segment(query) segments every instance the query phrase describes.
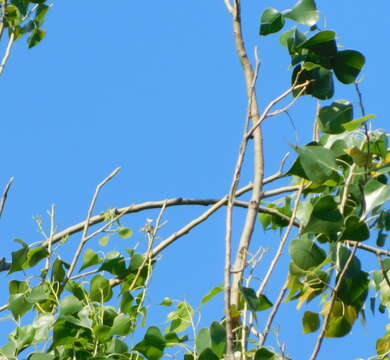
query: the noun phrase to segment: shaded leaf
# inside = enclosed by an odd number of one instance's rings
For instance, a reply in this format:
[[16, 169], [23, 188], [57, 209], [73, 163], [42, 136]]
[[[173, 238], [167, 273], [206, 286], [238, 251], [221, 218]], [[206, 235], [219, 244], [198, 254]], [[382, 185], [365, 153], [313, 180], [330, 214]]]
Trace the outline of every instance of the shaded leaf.
[[303, 329], [303, 333], [309, 333], [317, 331], [320, 325], [319, 313], [313, 313], [315, 312], [306, 311], [302, 319]]
[[36, 27], [27, 40], [28, 44], [28, 48], [31, 48], [35, 46], [40, 43], [43, 39], [45, 37], [46, 33], [44, 30], [37, 28]]
[[328, 134], [338, 134], [343, 132], [346, 130], [344, 124], [352, 121], [353, 117], [353, 108], [350, 102], [343, 100], [338, 100], [334, 102], [329, 106], [326, 106], [321, 108], [318, 115], [318, 119], [321, 131]]
[[351, 50], [342, 50], [344, 51], [339, 51], [337, 55], [334, 60], [333, 65], [334, 72], [336, 76], [339, 81], [345, 84], [350, 84], [354, 82], [358, 76], [361, 70], [365, 63], [365, 59], [364, 55], [357, 51]]
[[278, 10], [271, 8], [267, 8], [263, 13], [261, 19], [260, 31], [260, 35], [264, 36], [270, 34], [275, 33], [279, 31], [284, 27], [285, 21], [283, 16]]

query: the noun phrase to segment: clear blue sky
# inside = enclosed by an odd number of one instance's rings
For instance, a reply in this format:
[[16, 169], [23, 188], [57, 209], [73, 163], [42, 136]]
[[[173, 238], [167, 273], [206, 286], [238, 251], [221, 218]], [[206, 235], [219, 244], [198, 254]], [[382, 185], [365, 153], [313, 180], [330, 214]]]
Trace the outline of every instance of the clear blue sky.
[[[242, 74], [234, 51], [230, 19], [222, 0], [146, 1], [116, 1], [69, 0], [55, 2], [46, 19], [47, 38], [34, 49], [28, 51], [24, 39], [16, 44], [4, 74], [0, 80], [1, 132], [1, 187], [14, 175], [15, 180], [0, 227], [2, 255], [8, 258], [17, 245], [11, 241], [15, 236], [31, 243], [41, 239], [32, 217], [41, 214], [48, 225], [46, 213], [53, 202], [57, 207], [57, 222], [59, 230], [83, 219], [96, 184], [117, 166], [122, 166], [122, 171], [104, 190], [97, 207], [98, 211], [144, 201], [178, 197], [219, 197], [226, 193], [229, 186], [243, 127], [246, 104]], [[388, 127], [389, 52], [387, 47], [390, 4], [387, 0], [378, 0], [373, 4], [348, 0], [332, 1], [318, 0], [317, 4], [329, 29], [335, 30], [344, 46], [365, 53], [367, 60], [361, 87], [367, 112], [377, 114], [373, 127]], [[166, 296], [190, 301], [194, 306], [211, 287], [221, 283], [223, 275], [224, 210], [206, 225], [202, 225], [166, 251], [154, 275], [149, 301], [154, 305]], [[270, 6], [282, 9], [293, 6], [295, 1], [265, 1], [243, 0], [243, 20], [249, 54], [257, 44], [262, 62], [258, 85], [259, 100], [262, 105], [289, 87], [288, 56], [278, 43], [276, 35], [262, 40], [257, 35], [261, 11]], [[282, 155], [289, 150], [288, 143], [304, 143], [309, 139], [315, 103], [306, 99], [291, 112], [297, 133], [286, 116], [272, 119], [265, 125], [268, 176], [274, 172]], [[350, 359], [375, 355], [373, 339], [383, 334], [386, 314], [365, 327], [356, 324], [352, 334], [342, 340], [326, 340], [319, 359]], [[281, 325], [280, 339], [287, 342], [287, 352], [298, 360], [310, 353], [315, 337], [311, 335], [302, 336], [300, 325], [296, 330], [292, 303], [276, 322]], [[160, 236], [165, 237], [202, 212], [202, 208], [176, 208], [168, 211], [165, 217], [169, 222]], [[146, 218], [157, 216], [155, 211], [127, 217], [125, 223], [136, 231], [131, 243], [142, 239], [141, 228]], [[202, 326], [222, 316], [218, 300], [203, 313]], [[275, 238], [258, 230], [254, 241], [260, 246], [273, 248]], [[336, 97], [357, 102], [353, 87], [338, 86]], [[163, 314], [150, 315], [163, 326]], [[2, 287], [7, 287], [8, 278], [2, 273]], [[242, 177], [244, 185], [250, 178], [250, 172]], [[237, 236], [241, 219], [239, 215], [235, 228]], [[0, 297], [2, 303], [7, 301], [4, 290]], [[5, 329], [0, 342], [5, 343]], [[269, 287], [270, 298], [276, 295]], [[66, 260], [71, 257], [71, 244]], [[119, 249], [124, 244], [112, 244]]]

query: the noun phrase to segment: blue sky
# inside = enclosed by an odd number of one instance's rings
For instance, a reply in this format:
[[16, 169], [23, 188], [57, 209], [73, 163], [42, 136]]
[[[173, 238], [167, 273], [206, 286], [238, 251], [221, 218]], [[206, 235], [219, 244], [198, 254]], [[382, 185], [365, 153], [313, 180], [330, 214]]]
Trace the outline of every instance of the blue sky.
[[[221, 0], [200, 0], [145, 2], [126, 1], [106, 2], [68, 0], [55, 2], [46, 19], [47, 38], [34, 49], [28, 51], [24, 39], [16, 44], [0, 82], [2, 170], [0, 184], [5, 184], [10, 176], [16, 177], [0, 227], [3, 256], [8, 258], [17, 245], [11, 241], [17, 237], [29, 242], [41, 240], [32, 216], [41, 215], [48, 222], [46, 214], [52, 203], [56, 204], [58, 230], [84, 219], [95, 185], [117, 166], [122, 166], [121, 172], [104, 190], [98, 202], [97, 211], [145, 201], [175, 197], [212, 198], [224, 195], [228, 190], [238, 150], [246, 107], [243, 78], [233, 46], [230, 18]], [[390, 5], [386, 0], [377, 0], [374, 5], [348, 0], [334, 2], [320, 0], [316, 3], [324, 16], [320, 24], [336, 31], [343, 46], [365, 53], [367, 61], [361, 87], [367, 112], [377, 114], [372, 126], [382, 128], [388, 127], [389, 112], [387, 95], [390, 76], [388, 69], [388, 17]], [[195, 306], [209, 289], [221, 283], [223, 275], [224, 210], [165, 252], [152, 281], [150, 301], [154, 305], [166, 296], [188, 300]], [[243, 19], [248, 51], [251, 55], [257, 44], [262, 62], [258, 85], [259, 100], [262, 105], [289, 87], [288, 55], [278, 43], [277, 35], [262, 39], [258, 37], [259, 16], [266, 7], [284, 8], [294, 6], [294, 1], [243, 1]], [[286, 116], [271, 119], [265, 124], [266, 174], [271, 175], [278, 167], [280, 159], [293, 143], [304, 144], [310, 137], [315, 101], [305, 98], [291, 113], [294, 127]], [[363, 328], [359, 323], [348, 338], [341, 340], [327, 340], [319, 359], [367, 357], [374, 354], [374, 339], [384, 333], [385, 315]], [[281, 338], [287, 342], [287, 351], [297, 360], [310, 351], [315, 338], [311, 335], [302, 336], [300, 327], [292, 329], [299, 314], [291, 316], [293, 305], [280, 316]], [[202, 208], [181, 208], [167, 211], [164, 218], [169, 221], [161, 232], [162, 239], [202, 212]], [[141, 228], [147, 217], [156, 217], [157, 211], [128, 216], [123, 222], [136, 231], [130, 242], [142, 240]], [[202, 315], [202, 326], [222, 317], [217, 299]], [[339, 85], [335, 98], [344, 98], [356, 103], [357, 98], [351, 86]], [[275, 238], [258, 230], [254, 240], [260, 246], [273, 248]], [[234, 235], [239, 233], [243, 212], [238, 209]], [[74, 237], [65, 256], [68, 261], [78, 237]], [[163, 314], [150, 315], [163, 326]], [[251, 180], [248, 167], [241, 184]], [[6, 286], [8, 278], [3, 275], [2, 284]], [[127, 244], [120, 243], [111, 246], [121, 248]], [[0, 298], [6, 303], [4, 291]], [[268, 294], [275, 296], [271, 287]], [[0, 341], [5, 342], [5, 331]]]

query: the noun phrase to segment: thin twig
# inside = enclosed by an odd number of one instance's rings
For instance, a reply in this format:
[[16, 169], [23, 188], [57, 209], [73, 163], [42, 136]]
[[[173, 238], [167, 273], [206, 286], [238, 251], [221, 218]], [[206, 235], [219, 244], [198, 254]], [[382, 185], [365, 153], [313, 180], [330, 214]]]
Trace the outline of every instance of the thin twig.
[[55, 231], [55, 206], [56, 205], [52, 204], [51, 209], [49, 214], [50, 218], [50, 233], [48, 241], [48, 245], [47, 250], [48, 250], [48, 254], [46, 258], [45, 270], [47, 275], [50, 268], [51, 257], [52, 253], [52, 242]]
[[228, 11], [229, 11], [230, 14], [233, 14], [233, 8], [230, 2], [230, 0], [224, 0], [226, 6]]
[[266, 274], [257, 292], [257, 296], [263, 295], [262, 294], [282, 254], [286, 243], [293, 226], [301, 197], [303, 191], [305, 186], [304, 182], [302, 181], [296, 198], [294, 204], [291, 217], [288, 225], [285, 232], [280, 241], [278, 248], [274, 257], [271, 262], [270, 266], [269, 266]]
[[379, 263], [383, 276], [390, 290], [390, 282], [389, 278], [387, 274], [387, 272], [384, 266], [384, 264], [382, 260], [381, 255], [377, 254], [377, 259]]
[[67, 276], [68, 280], [70, 278], [73, 272], [77, 262], [81, 254], [83, 248], [85, 244], [88, 240], [87, 235], [90, 222], [96, 201], [99, 194], [103, 186], [113, 178], [121, 169], [118, 167], [100, 183], [97, 186], [89, 207], [87, 214], [86, 220], [85, 220], [82, 234], [81, 239], [68, 271]]
[[323, 326], [319, 335], [318, 335], [316, 343], [310, 358], [309, 360], [315, 360], [319, 352], [329, 324], [333, 307], [335, 303], [337, 297], [337, 293], [348, 269], [356, 252], [357, 248], [357, 242], [352, 250], [350, 255], [347, 260], [342, 270], [338, 275], [338, 279], [334, 288], [331, 300], [329, 306], [325, 315], [324, 316]]
[[0, 203], [0, 218], [1, 218], [4, 208], [7, 198], [9, 190], [15, 178], [11, 177], [6, 185], [1, 198]]
[[273, 321], [277, 313], [288, 288], [288, 281], [287, 279], [283, 286], [273, 307], [271, 313], [270, 313], [263, 331], [262, 334], [261, 338], [259, 342], [259, 348], [263, 347], [264, 344], [270, 331], [272, 324]]

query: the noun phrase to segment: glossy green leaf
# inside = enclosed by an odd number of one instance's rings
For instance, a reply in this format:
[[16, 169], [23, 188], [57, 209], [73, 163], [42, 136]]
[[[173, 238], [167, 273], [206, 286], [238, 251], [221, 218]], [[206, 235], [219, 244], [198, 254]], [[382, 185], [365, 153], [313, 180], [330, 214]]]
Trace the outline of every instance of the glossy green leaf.
[[97, 275], [91, 280], [89, 297], [91, 301], [104, 302], [109, 300], [112, 296], [112, 290], [108, 279], [107, 279], [103, 276], [99, 274], [100, 275]]
[[47, 13], [50, 8], [51, 7], [44, 4], [39, 4], [36, 10], [35, 20], [36, 23], [38, 28], [42, 26], [44, 22], [45, 17]]
[[221, 285], [222, 286], [218, 286], [211, 289], [208, 294], [204, 296], [201, 300], [201, 304], [203, 305], [205, 304], [217, 295], [222, 292], [223, 292], [223, 286]]
[[338, 208], [338, 204], [337, 204], [332, 196], [325, 196], [318, 199], [314, 205], [313, 209], [308, 222], [303, 231], [303, 233], [325, 234], [331, 236], [337, 233], [342, 230], [343, 226], [343, 218]]
[[18, 7], [12, 4], [10, 4], [6, 6], [5, 14], [6, 24], [12, 27], [14, 27], [20, 24], [21, 23], [23, 18], [21, 13]]
[[345, 50], [339, 51], [333, 62], [333, 66], [334, 72], [336, 76], [339, 81], [345, 84], [350, 84], [356, 81], [356, 79], [365, 63], [365, 57], [360, 52], [352, 50]]
[[299, 0], [295, 5], [292, 10], [287, 11], [284, 16], [300, 23], [308, 26], [312, 26], [318, 22], [319, 16], [319, 12], [316, 7], [315, 0]]
[[112, 335], [126, 336], [131, 332], [133, 324], [129, 316], [123, 314], [119, 314], [114, 320], [113, 324], [111, 328], [110, 333]]
[[334, 172], [337, 167], [335, 154], [330, 150], [320, 146], [305, 146], [303, 147], [293, 147], [299, 155], [299, 160], [302, 167], [305, 173], [309, 179], [315, 183], [320, 184], [324, 183], [328, 179], [332, 176]]
[[310, 51], [321, 57], [326, 57], [327, 59], [335, 57], [337, 53], [337, 48], [335, 40], [336, 36], [335, 32], [331, 31], [322, 31], [317, 33], [305, 41], [301, 43], [298, 48], [301, 49], [306, 49]]
[[346, 219], [345, 224], [345, 229], [341, 237], [341, 240], [346, 240], [363, 241], [368, 239], [370, 235], [370, 233], [369, 229], [367, 225], [364, 221], [360, 221], [358, 217], [353, 215], [351, 215]]
[[194, 311], [191, 306], [187, 303], [183, 301], [178, 304], [177, 307], [176, 311], [174, 311], [168, 314], [168, 318], [171, 322], [169, 327], [168, 330], [170, 332], [181, 332], [185, 330], [191, 325], [192, 321], [192, 316]]
[[106, 342], [111, 339], [111, 333], [110, 335], [111, 329], [109, 326], [101, 324], [96, 324], [92, 329], [95, 336], [98, 340], [102, 342]]
[[90, 249], [87, 249], [85, 252], [83, 260], [82, 265], [80, 268], [80, 272], [81, 271], [86, 268], [91, 266], [96, 265], [102, 262], [102, 261], [94, 250]]
[[314, 332], [318, 330], [320, 325], [320, 321], [319, 314], [314, 312], [308, 311], [306, 311], [302, 319], [303, 331], [304, 334]]
[[196, 337], [196, 350], [198, 353], [202, 353], [206, 348], [211, 348], [211, 338], [210, 329], [208, 328], [201, 328], [198, 333]]
[[226, 331], [225, 326], [224, 326], [219, 323], [215, 321], [212, 323], [210, 327], [211, 347], [212, 351], [219, 357], [217, 358], [222, 358], [226, 350]]
[[67, 296], [60, 301], [60, 316], [66, 315], [70, 315], [80, 311], [83, 307], [83, 304], [79, 299], [72, 295], [68, 296]]
[[263, 13], [261, 17], [260, 34], [260, 35], [264, 36], [270, 34], [275, 33], [281, 30], [285, 24], [285, 20], [282, 14], [277, 10], [272, 8], [267, 8]]
[[160, 331], [157, 327], [149, 327], [145, 335], [143, 340], [134, 347], [135, 350], [139, 352], [143, 355], [149, 360], [159, 360], [163, 355], [163, 351], [165, 347], [165, 341]]
[[351, 121], [343, 124], [342, 125], [343, 128], [348, 131], [352, 131], [357, 129], [361, 126], [366, 122], [372, 119], [376, 116], [371, 114]]
[[29, 288], [29, 286], [27, 282], [25, 281], [11, 280], [9, 283], [9, 291], [10, 295], [21, 294], [26, 293]]
[[264, 295], [260, 295], [259, 299], [258, 297], [258, 302], [257, 311], [261, 311], [266, 310], [272, 307], [273, 305], [271, 301]]
[[217, 360], [219, 359], [217, 355], [209, 348], [207, 348], [201, 352], [198, 358], [198, 360]]
[[351, 103], [345, 100], [337, 100], [330, 105], [320, 108], [317, 119], [319, 123], [320, 129], [323, 133], [332, 134], [338, 134], [343, 132], [347, 129], [343, 125], [346, 123], [351, 122], [353, 118], [353, 108]]
[[318, 266], [324, 262], [326, 258], [326, 252], [315, 244], [312, 240], [305, 236], [303, 237], [292, 241], [289, 248], [289, 253], [293, 261], [298, 268], [305, 271], [309, 270]]
[[123, 227], [118, 230], [118, 234], [122, 239], [126, 239], [131, 237], [133, 235], [133, 231], [132, 229], [125, 227]]
[[386, 184], [381, 183], [374, 179], [371, 179], [364, 187], [364, 192], [365, 210], [363, 216], [365, 217], [375, 208], [382, 205], [387, 201], [390, 200], [390, 186]]
[[44, 30], [37, 28], [36, 28], [27, 39], [28, 47], [29, 48], [31, 48], [35, 46], [40, 43], [43, 39], [45, 37], [46, 33]]
[[[128, 345], [120, 339], [114, 338], [108, 343], [107, 353], [112, 354], [124, 354], [128, 352]], [[130, 357], [135, 359], [133, 360], [137, 360], [135, 356]]]
[[280, 43], [287, 48], [288, 48], [290, 55], [292, 55], [296, 53], [298, 48], [300, 44], [306, 41], [306, 37], [304, 33], [295, 28], [293, 28], [284, 33], [280, 36]]
[[28, 312], [32, 307], [33, 305], [29, 302], [26, 300], [26, 296], [23, 294], [17, 294], [13, 295], [10, 295], [8, 303], [8, 307], [12, 314], [15, 319], [18, 319]]
[[264, 347], [262, 347], [256, 351], [254, 358], [254, 360], [272, 360], [276, 359], [276, 354]]

